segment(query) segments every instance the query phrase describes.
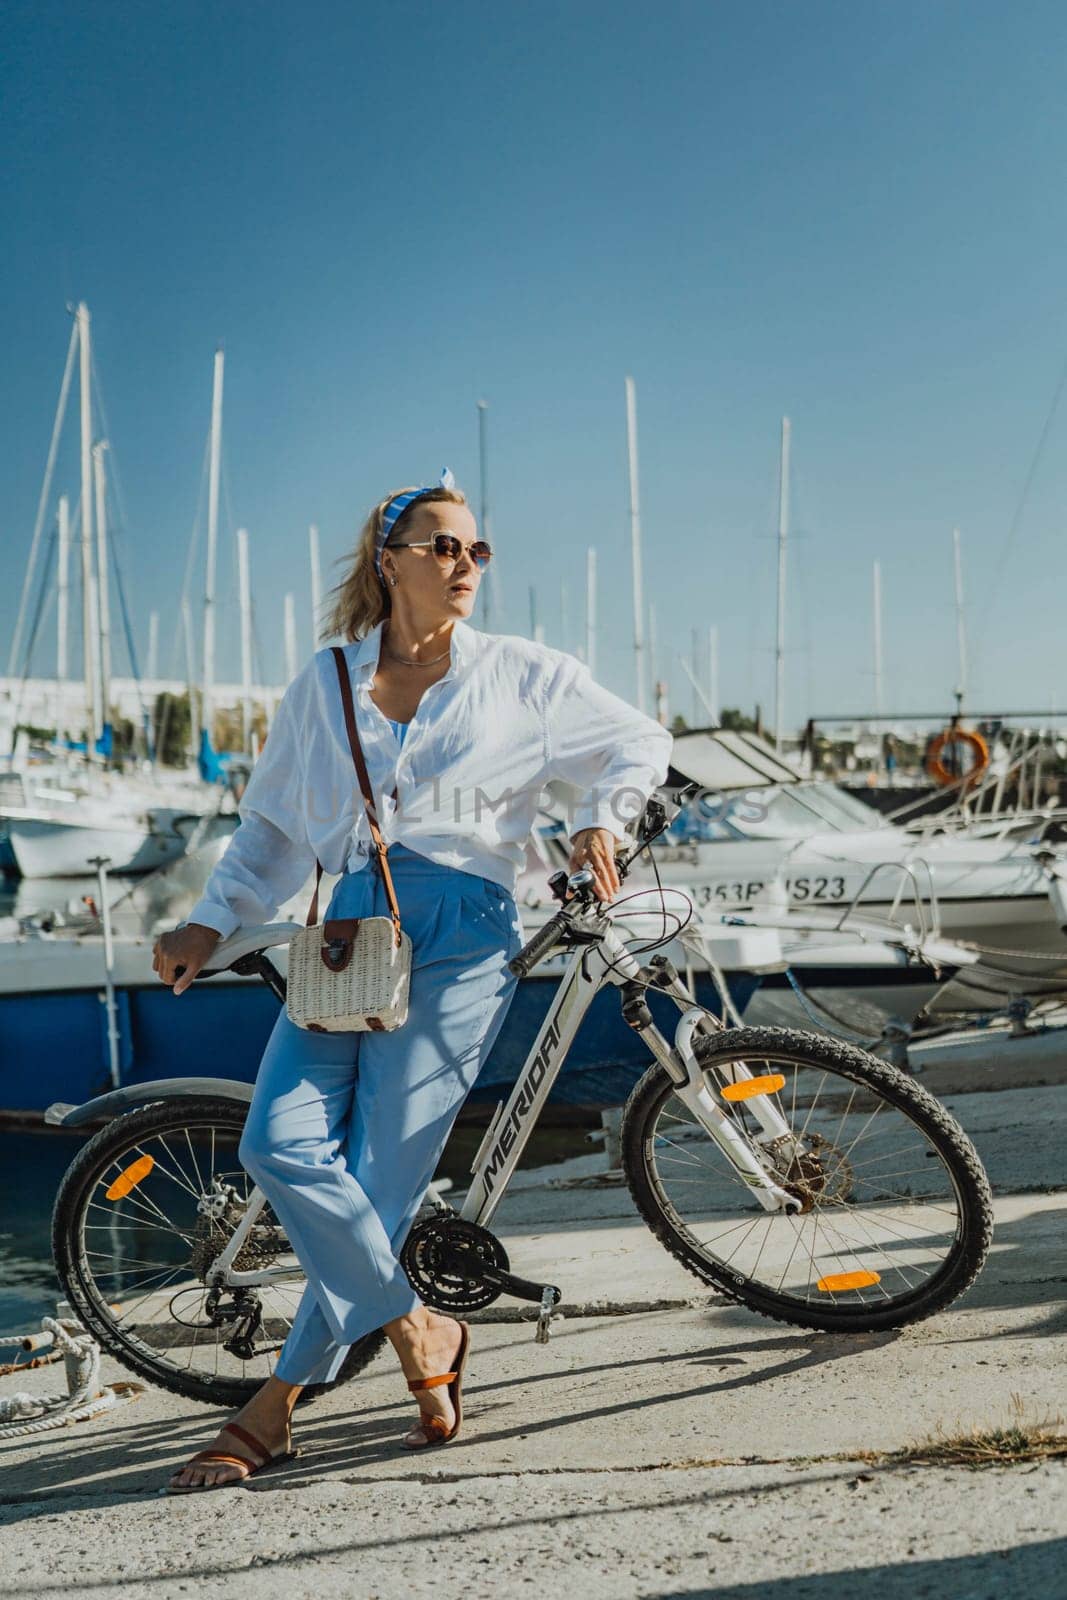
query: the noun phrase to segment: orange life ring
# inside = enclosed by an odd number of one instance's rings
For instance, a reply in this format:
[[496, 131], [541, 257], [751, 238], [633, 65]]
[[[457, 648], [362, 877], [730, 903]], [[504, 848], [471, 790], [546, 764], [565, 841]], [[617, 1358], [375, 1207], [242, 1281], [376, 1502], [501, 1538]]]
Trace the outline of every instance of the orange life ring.
[[[982, 735], [974, 731], [956, 727], [945, 729], [933, 738], [928, 748], [925, 761], [926, 771], [941, 786], [975, 783], [989, 765], [989, 747]], [[972, 765], [966, 773], [955, 772], [942, 760], [943, 752], [951, 745], [964, 745], [972, 751], [974, 759]]]

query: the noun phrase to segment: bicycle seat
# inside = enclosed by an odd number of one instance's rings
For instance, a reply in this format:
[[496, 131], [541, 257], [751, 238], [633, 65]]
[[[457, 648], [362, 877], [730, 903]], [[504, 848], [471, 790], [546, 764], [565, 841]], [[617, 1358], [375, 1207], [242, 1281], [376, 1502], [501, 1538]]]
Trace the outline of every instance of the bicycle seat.
[[239, 929], [233, 934], [217, 944], [207, 964], [196, 975], [197, 980], [227, 970], [243, 957], [276, 945], [286, 943], [297, 933], [301, 931], [300, 925], [292, 922], [278, 922]]

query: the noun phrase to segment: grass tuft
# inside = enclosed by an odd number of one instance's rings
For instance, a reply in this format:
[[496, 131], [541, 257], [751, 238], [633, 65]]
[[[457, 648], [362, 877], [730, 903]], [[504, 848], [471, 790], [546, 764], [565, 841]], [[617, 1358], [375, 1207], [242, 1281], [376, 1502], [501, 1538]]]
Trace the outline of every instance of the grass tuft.
[[976, 1470], [993, 1466], [1007, 1466], [1038, 1462], [1067, 1457], [1067, 1440], [1063, 1418], [1058, 1417], [1035, 1421], [1026, 1417], [1024, 1400], [1017, 1394], [1011, 1396], [1012, 1418], [1004, 1425], [949, 1433], [941, 1423], [933, 1434], [900, 1451], [893, 1452], [889, 1459], [903, 1464], [960, 1465]]

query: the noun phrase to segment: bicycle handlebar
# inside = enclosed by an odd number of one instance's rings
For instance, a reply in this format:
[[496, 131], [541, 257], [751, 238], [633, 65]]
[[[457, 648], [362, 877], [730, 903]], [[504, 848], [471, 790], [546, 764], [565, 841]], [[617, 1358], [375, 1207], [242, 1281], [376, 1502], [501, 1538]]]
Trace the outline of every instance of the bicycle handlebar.
[[[525, 977], [560, 939], [566, 921], [565, 908], [548, 920], [508, 964], [510, 971], [519, 978]], [[671, 824], [665, 800], [654, 794], [647, 803], [638, 828], [636, 841], [627, 854], [616, 854], [616, 866], [621, 879], [625, 879], [629, 867], [645, 847]], [[565, 885], [576, 891], [575, 898], [565, 903], [565, 907], [580, 905], [589, 898], [589, 889], [594, 877], [587, 867], [572, 875], [560, 870], [549, 880], [554, 892], [562, 899]], [[674, 798], [677, 810], [699, 787], [694, 781], [681, 785]]]
[[509, 970], [519, 978], [525, 977], [560, 939], [562, 913], [558, 912], [546, 922], [516, 956], [508, 962]]

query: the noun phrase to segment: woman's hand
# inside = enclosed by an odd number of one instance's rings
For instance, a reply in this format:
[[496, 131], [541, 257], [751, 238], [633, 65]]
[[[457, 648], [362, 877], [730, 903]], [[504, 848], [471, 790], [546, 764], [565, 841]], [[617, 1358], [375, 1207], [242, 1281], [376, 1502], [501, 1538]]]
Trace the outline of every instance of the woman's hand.
[[[619, 890], [620, 881], [614, 858], [618, 840], [611, 830], [602, 828], [587, 828], [574, 836], [569, 867], [571, 874], [587, 866], [594, 874], [594, 891], [598, 899], [609, 903]], [[569, 890], [567, 898], [573, 897]]]
[[[184, 992], [207, 961], [221, 937], [218, 932], [203, 925], [193, 923], [158, 936], [153, 949], [153, 968], [165, 984], [172, 985], [175, 996]], [[177, 968], [184, 968], [179, 976]]]

